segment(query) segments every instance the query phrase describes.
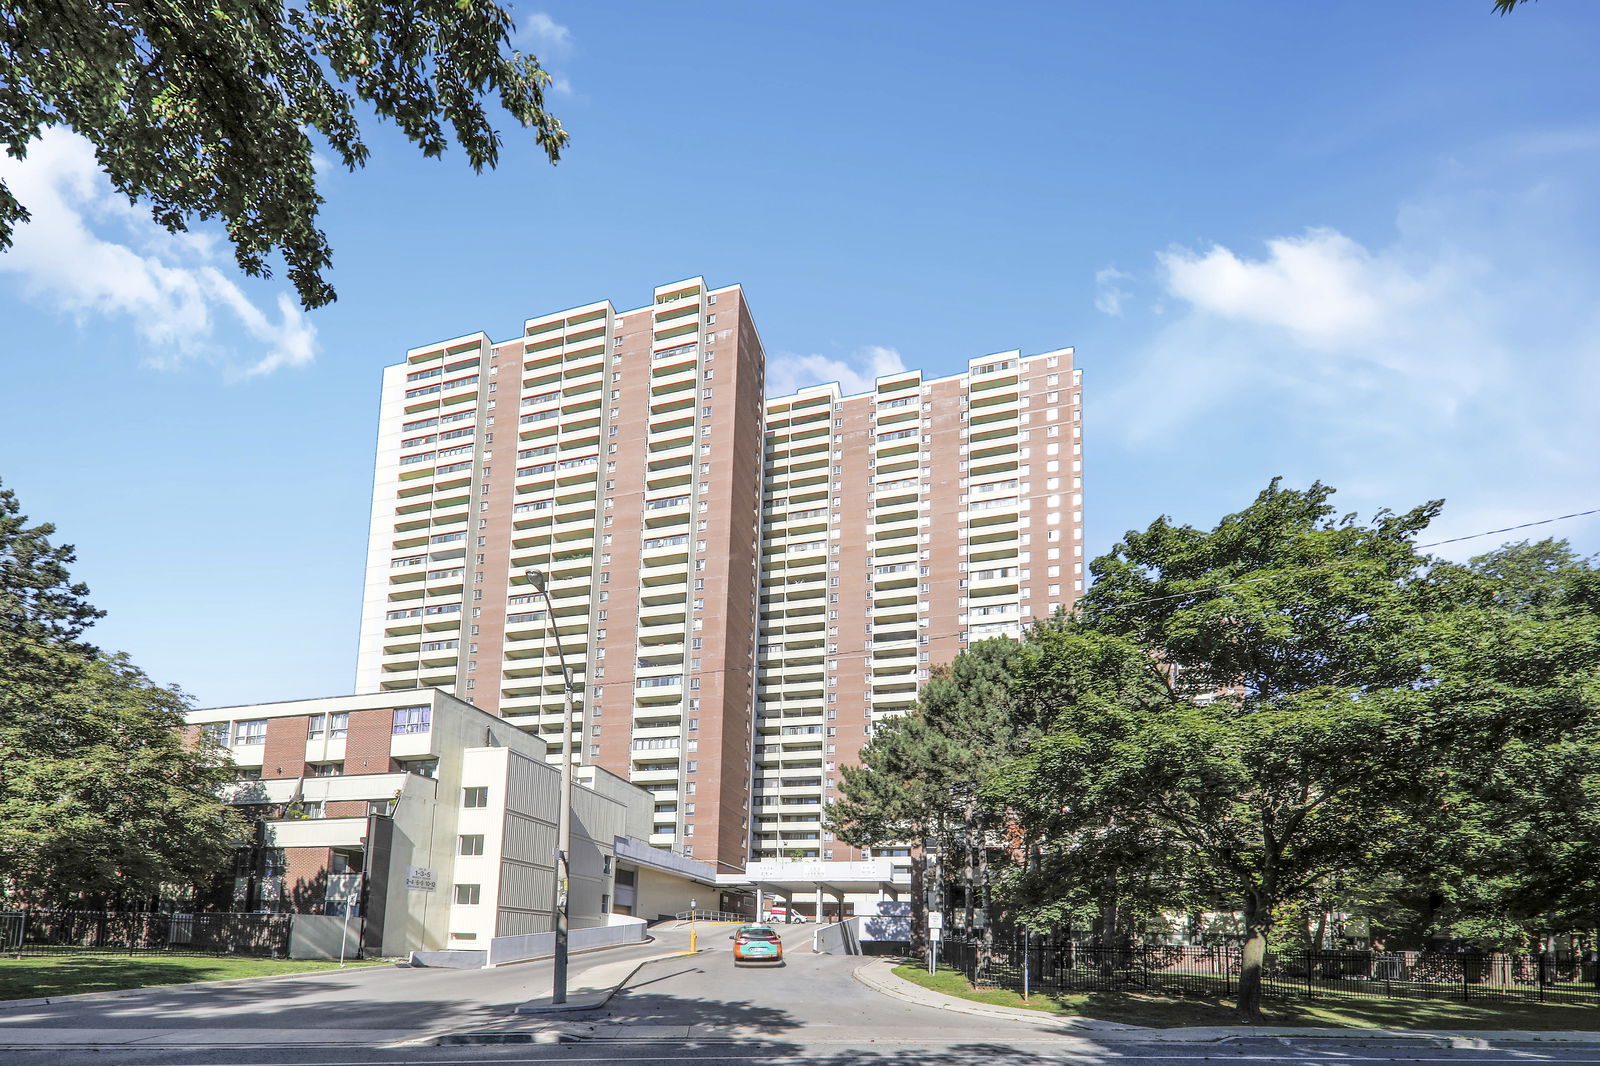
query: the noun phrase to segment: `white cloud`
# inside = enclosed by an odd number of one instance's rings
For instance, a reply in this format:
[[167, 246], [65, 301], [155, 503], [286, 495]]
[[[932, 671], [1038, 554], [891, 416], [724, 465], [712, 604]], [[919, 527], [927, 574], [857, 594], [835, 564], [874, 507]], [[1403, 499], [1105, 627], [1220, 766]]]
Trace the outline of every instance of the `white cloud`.
[[[149, 363], [168, 368], [193, 358], [207, 358], [249, 375], [310, 363], [315, 353], [315, 329], [287, 294], [278, 294], [275, 318], [256, 306], [239, 285], [214, 264], [222, 260], [220, 239], [210, 233], [169, 234], [114, 190], [97, 166], [92, 145], [76, 133], [52, 128], [33, 144], [25, 161], [0, 155], [0, 177], [31, 214], [31, 220], [17, 228], [12, 249], [0, 254], [0, 271], [18, 275], [28, 295], [84, 322], [94, 317], [125, 321], [151, 351]], [[259, 343], [241, 344], [243, 336]]]
[[536, 45], [557, 49], [564, 49], [571, 46], [572, 36], [569, 29], [544, 12], [533, 12], [517, 18], [518, 26], [513, 39], [519, 47], [531, 48]]
[[1416, 234], [1376, 252], [1334, 229], [1316, 227], [1298, 235], [1268, 239], [1264, 258], [1250, 258], [1218, 244], [1200, 252], [1177, 246], [1156, 254], [1167, 296], [1178, 301], [1178, 313], [1154, 335], [1138, 363], [1137, 379], [1120, 395], [1160, 414], [1123, 424], [1131, 437], [1155, 436], [1229, 396], [1284, 392], [1297, 404], [1325, 415], [1336, 408], [1348, 423], [1352, 398], [1381, 401], [1366, 413], [1404, 403], [1437, 417], [1450, 417], [1511, 369], [1514, 344], [1497, 318], [1502, 302], [1495, 297], [1496, 280], [1484, 259], [1455, 246], [1436, 245], [1431, 235]]
[[1279, 327], [1289, 332], [1298, 343], [1322, 349], [1335, 349], [1369, 341], [1429, 291], [1426, 279], [1414, 277], [1391, 256], [1376, 256], [1356, 242], [1332, 229], [1316, 228], [1298, 237], [1277, 238], [1267, 242], [1268, 256], [1265, 260], [1242, 260], [1229, 249], [1215, 244], [1203, 255], [1179, 246], [1157, 255], [1165, 272], [1169, 294], [1189, 302], [1197, 311], [1240, 322]]
[[511, 37], [514, 47], [538, 55], [544, 68], [551, 74], [550, 91], [561, 96], [571, 96], [574, 91], [569, 77], [551, 69], [548, 57], [552, 54], [561, 55], [570, 52], [573, 42], [571, 30], [544, 12], [536, 11], [516, 16], [517, 26]]
[[1097, 271], [1095, 275], [1095, 288], [1094, 307], [1103, 313], [1119, 318], [1123, 313], [1124, 305], [1132, 299], [1132, 294], [1119, 286], [1117, 282], [1121, 280], [1131, 280], [1132, 276], [1113, 267], [1108, 266]]
[[[1393, 234], [1380, 244], [1325, 226], [1267, 239], [1259, 252], [1216, 245], [1156, 252], [1167, 315], [1126, 318], [1130, 344], [1100, 379], [1101, 396], [1088, 398], [1089, 433], [1127, 455], [1149, 481], [1141, 495], [1191, 496], [1198, 514], [1241, 504], [1274, 473], [1302, 485], [1317, 477], [1339, 488], [1338, 508], [1369, 514], [1379, 507], [1402, 508], [1442, 496], [1447, 509], [1422, 539], [1435, 541], [1600, 505], [1600, 310], [1590, 296], [1600, 285], [1590, 243], [1600, 221], [1584, 190], [1600, 147], [1592, 138], [1549, 136], [1539, 149], [1569, 153], [1529, 178], [1490, 160], [1479, 166], [1453, 165], [1433, 187], [1396, 208]], [[1600, 523], [1578, 521], [1452, 545], [1447, 554], [1475, 555], [1507, 539], [1552, 535], [1594, 539]]]
[[802, 355], [790, 353], [780, 353], [767, 360], [767, 387], [769, 395], [780, 396], [795, 392], [805, 386], [837, 382], [843, 395], [851, 395], [872, 391], [878, 377], [897, 373], [907, 369], [896, 349], [879, 346], [868, 346], [844, 358], [831, 358], [816, 354]]

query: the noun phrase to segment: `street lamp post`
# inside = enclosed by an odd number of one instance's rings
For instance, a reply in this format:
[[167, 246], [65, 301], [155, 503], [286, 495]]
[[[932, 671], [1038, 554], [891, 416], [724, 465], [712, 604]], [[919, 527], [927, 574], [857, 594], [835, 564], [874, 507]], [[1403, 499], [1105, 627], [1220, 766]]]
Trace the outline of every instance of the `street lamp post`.
[[539, 570], [527, 569], [524, 577], [544, 599], [548, 626], [555, 640], [563, 674], [564, 687], [560, 798], [557, 827], [556, 874], [554, 909], [554, 959], [552, 1004], [564, 1004], [567, 999], [568, 943], [569, 931], [569, 898], [573, 773], [572, 757], [573, 749], [572, 719], [574, 707], [574, 692], [572, 675], [556, 623], [545, 574]]

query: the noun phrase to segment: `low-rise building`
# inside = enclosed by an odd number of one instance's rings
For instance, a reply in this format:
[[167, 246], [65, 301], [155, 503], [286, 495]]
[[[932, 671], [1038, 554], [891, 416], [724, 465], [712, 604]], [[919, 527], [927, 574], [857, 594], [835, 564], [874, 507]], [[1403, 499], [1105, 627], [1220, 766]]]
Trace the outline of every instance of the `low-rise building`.
[[[552, 929], [560, 774], [539, 738], [436, 688], [195, 710], [188, 723], [228, 745], [242, 776], [229, 795], [251, 820], [252, 837], [238, 853], [232, 879], [213, 902], [231, 909], [348, 915], [362, 921], [364, 950], [393, 956], [414, 950], [485, 947], [492, 938]], [[648, 848], [655, 800], [650, 793], [598, 767], [582, 766], [574, 789], [569, 901], [573, 928], [604, 924], [608, 913], [621, 912], [652, 918], [716, 880], [710, 866]]]

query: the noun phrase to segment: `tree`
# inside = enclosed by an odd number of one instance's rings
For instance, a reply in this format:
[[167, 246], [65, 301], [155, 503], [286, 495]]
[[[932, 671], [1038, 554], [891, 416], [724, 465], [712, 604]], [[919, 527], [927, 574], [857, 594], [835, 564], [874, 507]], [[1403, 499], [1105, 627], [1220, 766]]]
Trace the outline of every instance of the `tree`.
[[1423, 725], [1451, 779], [1451, 847], [1434, 857], [1425, 880], [1438, 928], [1491, 946], [1514, 948], [1545, 933], [1600, 929], [1600, 761], [1600, 570], [1561, 541], [1511, 544], [1439, 573], [1451, 597], [1467, 605], [1450, 615], [1433, 656], [1437, 685], [1430, 694], [1434, 706]]
[[1010, 858], [1001, 806], [986, 801], [983, 786], [989, 774], [1025, 749], [1035, 731], [1030, 708], [1015, 704], [1012, 672], [1021, 644], [1008, 637], [977, 642], [946, 666], [937, 667], [910, 714], [881, 724], [871, 743], [861, 753], [862, 766], [842, 770], [841, 797], [829, 810], [829, 824], [842, 841], [863, 847], [905, 842], [913, 845], [913, 950], [921, 950], [926, 886], [922, 883], [930, 854], [938, 855], [941, 884], [959, 885], [959, 926], [962, 933], [981, 937], [979, 967], [986, 963], [993, 936], [992, 907], [998, 862]]
[[927, 949], [927, 876], [930, 845], [943, 836], [949, 802], [948, 785], [941, 770], [948, 754], [946, 740], [931, 729], [916, 712], [879, 723], [870, 742], [860, 752], [861, 765], [841, 767], [840, 797], [825, 812], [826, 825], [842, 842], [857, 847], [878, 847], [893, 843], [910, 845], [912, 852], [910, 893], [912, 908], [911, 952], [919, 955]]
[[179, 691], [154, 685], [122, 656], [105, 656], [81, 638], [101, 613], [88, 603], [86, 586], [72, 582], [67, 567], [74, 559], [72, 547], [51, 544], [51, 525], [29, 526], [13, 492], [0, 488], [0, 791], [0, 895], [36, 900], [148, 896], [167, 884], [193, 883], [213, 873], [239, 833], [239, 826], [218, 792], [232, 776], [227, 754], [220, 746], [188, 743], [182, 719], [188, 701]]
[[[0, 0], [0, 140], [17, 159], [51, 125], [66, 125], [91, 140], [114, 187], [134, 201], [147, 201], [157, 223], [177, 233], [195, 219], [223, 221], [240, 267], [251, 276], [270, 276], [268, 255], [279, 250], [304, 307], [322, 307], [336, 297], [325, 277], [332, 255], [316, 219], [319, 205], [310, 132], [318, 134], [348, 170], [363, 166], [369, 154], [357, 124], [356, 98], [396, 125], [431, 158], [458, 142], [475, 171], [498, 164], [502, 140], [484, 103], [487, 97], [534, 134], [535, 141], [554, 164], [569, 136], [545, 109], [544, 90], [550, 79], [534, 57], [506, 51], [513, 22], [493, 0], [285, 0], [125, 0]], [[10, 245], [14, 228], [30, 216], [0, 182], [0, 253]]]
[[9, 723], [0, 730], [0, 754], [7, 768], [0, 782], [0, 871], [9, 897], [46, 902], [148, 898], [171, 886], [201, 886], [221, 869], [244, 831], [231, 806], [221, 801], [221, 789], [235, 777], [229, 757], [219, 744], [191, 745], [182, 720], [189, 703], [180, 691], [155, 685], [121, 655], [94, 659], [81, 676], [52, 700], [49, 714], [71, 734], [43, 747], [25, 725]]
[[[1124, 733], [1128, 717], [1181, 700], [1162, 665], [1133, 642], [1094, 630], [1076, 618], [1058, 617], [1035, 624], [1025, 636], [1013, 663], [1011, 699], [1045, 736], [1034, 735], [1023, 758], [997, 767], [984, 780], [986, 799], [1012, 827], [1024, 861], [1003, 884], [1003, 901], [1016, 919], [1041, 931], [1097, 925], [1101, 942], [1110, 946], [1140, 922], [1217, 903], [1186, 845], [1146, 817], [1104, 817], [1094, 806], [1075, 801], [1087, 775], [1114, 753], [1105, 743]], [[1052, 788], [1037, 791], [1027, 772], [1049, 761], [1056, 774]]]
[[1349, 516], [1334, 520], [1327, 486], [1287, 491], [1275, 480], [1249, 507], [1206, 532], [1160, 519], [1092, 563], [1096, 583], [1080, 603], [1085, 625], [1134, 644], [1216, 695], [1207, 700], [1134, 698], [1104, 714], [1075, 716], [1038, 745], [1016, 783], [1034, 807], [1073, 811], [1082, 831], [1094, 824], [1145, 824], [1194, 851], [1218, 890], [1232, 897], [1243, 914], [1245, 933], [1237, 1009], [1249, 1020], [1260, 1016], [1262, 963], [1279, 906], [1306, 897], [1336, 873], [1382, 868], [1388, 853], [1414, 845], [1420, 824], [1410, 813], [1428, 809], [1438, 782], [1410, 725], [1426, 695], [1427, 656], [1416, 635], [1426, 626], [1426, 562], [1410, 540], [1439, 510], [1436, 502], [1399, 516], [1383, 512], [1368, 526]]
[[87, 603], [87, 586], [71, 582], [68, 567], [76, 560], [72, 545], [51, 545], [54, 526], [46, 522], [30, 528], [14, 492], [0, 485], [0, 700], [17, 707], [46, 696], [50, 687], [74, 677], [95, 652], [79, 639], [102, 613]]

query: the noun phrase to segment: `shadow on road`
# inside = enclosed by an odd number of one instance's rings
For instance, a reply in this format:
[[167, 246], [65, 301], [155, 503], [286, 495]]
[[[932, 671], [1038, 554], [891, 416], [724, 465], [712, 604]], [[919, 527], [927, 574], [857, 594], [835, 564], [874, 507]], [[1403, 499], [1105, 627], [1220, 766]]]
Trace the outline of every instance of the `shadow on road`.
[[7, 1027], [56, 1028], [183, 1028], [410, 1029], [445, 1023], [500, 1020], [529, 998], [529, 991], [518, 988], [497, 989], [494, 996], [440, 997], [438, 981], [408, 994], [403, 971], [383, 985], [381, 998], [361, 1003], [336, 984], [338, 977], [309, 980], [284, 979], [230, 987], [216, 986], [143, 991], [125, 998], [29, 1007], [9, 1007], [0, 1003], [0, 1033]]

